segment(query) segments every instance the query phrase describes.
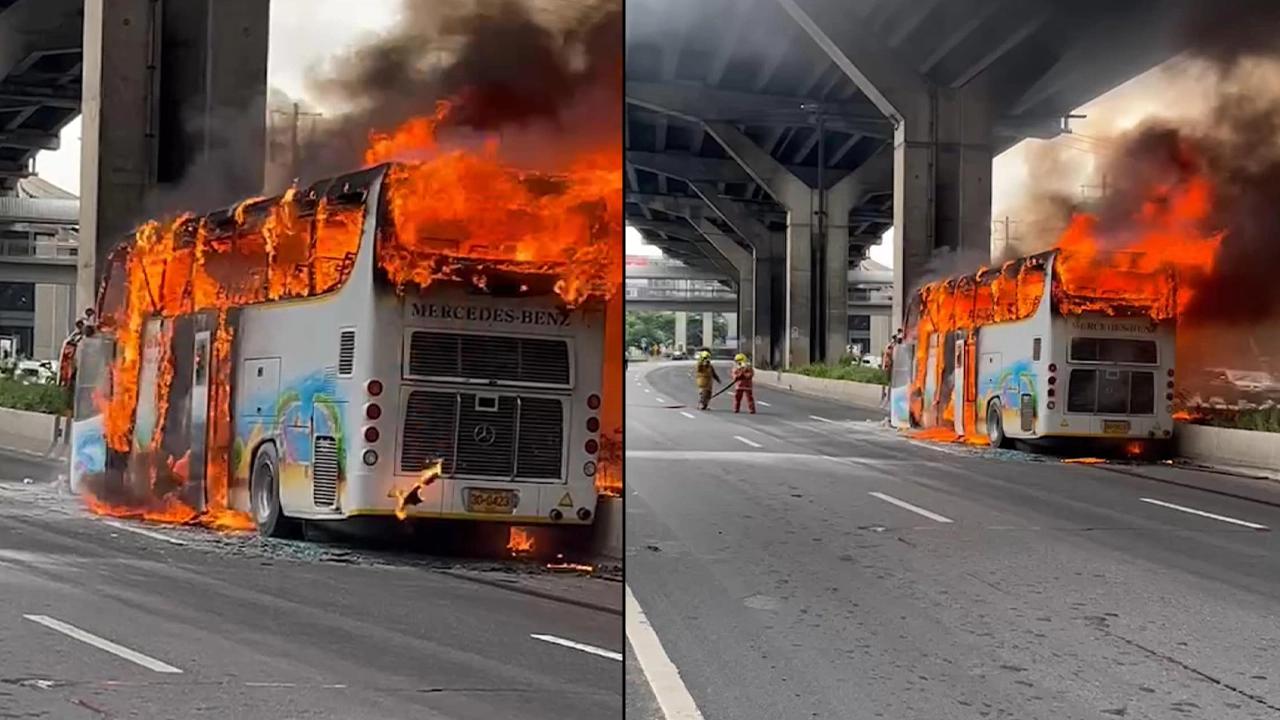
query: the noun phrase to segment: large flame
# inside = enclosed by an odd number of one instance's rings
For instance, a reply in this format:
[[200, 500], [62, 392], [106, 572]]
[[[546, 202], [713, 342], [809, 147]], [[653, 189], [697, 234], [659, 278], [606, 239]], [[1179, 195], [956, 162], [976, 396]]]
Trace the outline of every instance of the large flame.
[[[1140, 188], [1127, 215], [1104, 220], [1094, 213], [1076, 212], [1051, 253], [1007, 262], [998, 269], [980, 268], [976, 273], [927, 284], [918, 291], [915, 317], [909, 317], [917, 335], [915, 375], [909, 386], [910, 410], [914, 424], [951, 427], [955, 418], [950, 382], [967, 382], [965, 398], [976, 398], [976, 329], [987, 324], [1028, 318], [1040, 307], [1045, 294], [1046, 266], [1052, 257], [1053, 280], [1051, 301], [1056, 312], [1071, 315], [1086, 313], [1149, 317], [1155, 321], [1175, 320], [1194, 298], [1198, 284], [1212, 273], [1225, 232], [1209, 227], [1213, 206], [1213, 189], [1193, 149], [1184, 144], [1178, 148], [1177, 176]], [[966, 366], [947, 374], [944, 337], [959, 330], [966, 347]], [[964, 409], [964, 428], [976, 428], [976, 404], [970, 401]], [[933, 377], [928, 377], [930, 341], [938, 355]], [[953, 434], [932, 429], [921, 437], [954, 440]], [[934, 408], [924, 408], [925, 387], [933, 386]], [[981, 438], [965, 438], [969, 442], [981, 442]]]

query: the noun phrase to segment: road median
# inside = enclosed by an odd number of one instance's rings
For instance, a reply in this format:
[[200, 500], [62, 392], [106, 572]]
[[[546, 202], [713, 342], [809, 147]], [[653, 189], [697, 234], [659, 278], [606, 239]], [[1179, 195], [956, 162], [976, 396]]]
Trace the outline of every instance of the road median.
[[846, 380], [822, 378], [778, 371], [758, 370], [754, 379], [760, 385], [868, 409], [883, 410], [881, 401], [883, 385]]

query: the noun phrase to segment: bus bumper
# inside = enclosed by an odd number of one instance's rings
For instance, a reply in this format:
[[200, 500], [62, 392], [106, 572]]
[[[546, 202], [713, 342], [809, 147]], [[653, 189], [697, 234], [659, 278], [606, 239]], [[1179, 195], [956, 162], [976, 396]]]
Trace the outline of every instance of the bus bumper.
[[[422, 487], [412, 475], [381, 479], [370, 476], [357, 476], [347, 483], [343, 493], [342, 515], [346, 517], [396, 515], [398, 509], [408, 518], [458, 519], [519, 524], [591, 525], [594, 521], [597, 509], [597, 497], [594, 490], [574, 489], [565, 484], [501, 483], [440, 478]], [[477, 495], [474, 491], [481, 491], [487, 500], [506, 498], [511, 501], [508, 509], [506, 501], [484, 509], [477, 509], [475, 502], [468, 504], [468, 497]], [[410, 497], [402, 506], [400, 498], [406, 495]]]

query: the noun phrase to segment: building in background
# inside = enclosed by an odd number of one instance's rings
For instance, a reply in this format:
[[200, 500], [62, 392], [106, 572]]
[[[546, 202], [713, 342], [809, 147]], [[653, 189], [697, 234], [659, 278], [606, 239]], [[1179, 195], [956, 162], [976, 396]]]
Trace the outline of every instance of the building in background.
[[[77, 252], [79, 200], [76, 196], [36, 176], [30, 176], [19, 180], [13, 194], [0, 197], [0, 262], [8, 262], [16, 269], [22, 267], [26, 258], [60, 259], [69, 270], [69, 280], [74, 283], [74, 265]], [[17, 357], [41, 360], [56, 360], [77, 314], [73, 305], [74, 285], [27, 282], [0, 282], [0, 338], [12, 338]]]
[[878, 356], [887, 344], [894, 329], [892, 325], [893, 273], [891, 269], [873, 260], [867, 259], [849, 272], [848, 285], [848, 310], [849, 344], [854, 347], [858, 354]]

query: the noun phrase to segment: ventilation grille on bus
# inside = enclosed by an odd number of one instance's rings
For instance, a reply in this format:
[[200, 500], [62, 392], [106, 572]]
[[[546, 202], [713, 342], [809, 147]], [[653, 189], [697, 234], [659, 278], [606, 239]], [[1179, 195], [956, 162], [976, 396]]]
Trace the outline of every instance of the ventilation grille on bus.
[[402, 472], [418, 472], [435, 459], [443, 459], [443, 474], [507, 479], [552, 480], [562, 479], [564, 423], [563, 401], [558, 399], [512, 395], [483, 396], [474, 393], [431, 390], [418, 390], [410, 393], [405, 409], [401, 447], [400, 468]]
[[349, 377], [354, 373], [355, 351], [356, 334], [354, 329], [345, 329], [340, 331], [340, 341], [338, 367], [338, 375], [342, 377]]
[[317, 508], [332, 508], [336, 506], [339, 471], [338, 445], [335, 437], [317, 436], [314, 440], [312, 471], [313, 483], [313, 502]]
[[408, 362], [408, 376], [428, 378], [458, 378], [568, 386], [570, 376], [568, 343], [563, 340], [462, 334], [425, 331], [418, 331], [411, 334]]

